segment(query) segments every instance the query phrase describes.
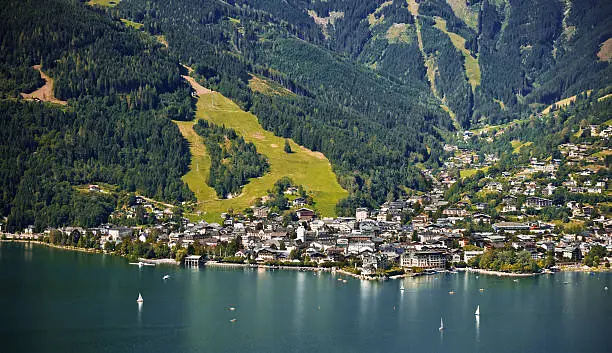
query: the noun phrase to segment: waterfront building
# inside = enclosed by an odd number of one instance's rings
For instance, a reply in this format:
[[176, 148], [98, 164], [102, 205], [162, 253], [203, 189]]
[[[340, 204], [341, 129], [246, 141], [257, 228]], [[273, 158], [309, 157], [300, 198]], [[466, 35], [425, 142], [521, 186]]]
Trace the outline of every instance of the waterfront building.
[[437, 268], [444, 268], [447, 260], [445, 252], [442, 250], [422, 250], [418, 251], [409, 251], [401, 255], [401, 266], [404, 267]]

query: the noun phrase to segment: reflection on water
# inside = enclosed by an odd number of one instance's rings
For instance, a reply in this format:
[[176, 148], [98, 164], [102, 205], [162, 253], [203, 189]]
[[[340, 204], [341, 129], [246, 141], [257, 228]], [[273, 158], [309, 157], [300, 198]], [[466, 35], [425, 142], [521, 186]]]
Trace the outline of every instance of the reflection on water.
[[296, 284], [295, 288], [294, 305], [294, 328], [299, 332], [301, 332], [303, 326], [304, 318], [304, 309], [305, 305], [304, 300], [305, 292], [305, 288], [306, 272], [299, 271], [296, 275]]
[[24, 247], [24, 260], [30, 262], [31, 262], [33, 257], [32, 248], [32, 244], [30, 243], [26, 243]]
[[[98, 353], [144, 351], [153, 353], [175, 351], [195, 352], [208, 351], [250, 352], [325, 351], [370, 352], [490, 352], [500, 346], [500, 352], [594, 352], [605, 351], [609, 319], [612, 315], [611, 292], [603, 287], [612, 287], [612, 274], [579, 274], [565, 273], [520, 280], [520, 287], [510, 278], [469, 274], [427, 276], [401, 279], [405, 291], [399, 292], [400, 283], [361, 281], [326, 273], [316, 275], [308, 272], [210, 267], [197, 272], [190, 269], [158, 266], [140, 270], [118, 257], [68, 252], [34, 245], [28, 250], [24, 244], [0, 244], [2, 255], [0, 263], [0, 302], [12, 304], [4, 306], [0, 328], [3, 352], [55, 352], [78, 351]], [[147, 314], [143, 314], [143, 304], [137, 304], [137, 322], [134, 321], [133, 304], [139, 291], [148, 300]], [[480, 334], [480, 318], [474, 316], [477, 305], [482, 307], [484, 333]], [[21, 346], [21, 350], [7, 348], [6, 341]], [[445, 332], [439, 332], [440, 315], [444, 320]], [[162, 276], [172, 272], [172, 279], [164, 282]], [[26, 251], [32, 259], [26, 261]], [[338, 281], [339, 276], [349, 282]]]
[[141, 327], [142, 325], [142, 318], [141, 318], [143, 306], [143, 302], [137, 302], [138, 308], [137, 318], [138, 326]]

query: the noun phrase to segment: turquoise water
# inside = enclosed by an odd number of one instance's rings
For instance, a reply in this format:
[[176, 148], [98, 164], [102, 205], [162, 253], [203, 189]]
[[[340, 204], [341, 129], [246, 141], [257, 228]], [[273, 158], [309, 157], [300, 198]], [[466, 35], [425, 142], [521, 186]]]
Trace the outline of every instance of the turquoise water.
[[[399, 290], [401, 281], [368, 282], [347, 278], [347, 284], [337, 280], [340, 276], [329, 274], [315, 275], [311, 272], [213, 268], [194, 270], [165, 266], [138, 268], [117, 257], [52, 249], [40, 245], [0, 243], [0, 277], [1, 289], [0, 352], [305, 352], [392, 352], [609, 352], [612, 317], [612, 293], [603, 290], [604, 286], [612, 287], [612, 274], [565, 273], [520, 279], [515, 283], [512, 278], [459, 273], [404, 279], [404, 293]], [[140, 309], [136, 301], [139, 291], [145, 299]], [[481, 316], [477, 322], [473, 313], [480, 304]], [[444, 318], [445, 332], [439, 333], [440, 317]], [[161, 277], [168, 272], [172, 277], [165, 282]]]

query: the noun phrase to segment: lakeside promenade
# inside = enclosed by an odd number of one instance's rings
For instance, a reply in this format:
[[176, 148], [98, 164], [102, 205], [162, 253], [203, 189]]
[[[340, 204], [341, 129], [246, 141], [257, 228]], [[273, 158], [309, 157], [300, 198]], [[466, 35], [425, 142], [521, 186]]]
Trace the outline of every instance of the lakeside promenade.
[[[340, 268], [330, 267], [294, 266], [257, 264], [222, 262], [210, 260], [203, 263], [203, 267], [234, 267], [270, 269], [290, 270], [337, 273], [343, 275], [352, 277], [359, 280], [376, 281], [382, 281], [390, 279], [400, 279], [408, 277], [414, 277], [422, 275], [426, 275], [429, 273], [413, 273], [411, 272], [388, 277], [384, 276], [369, 276], [350, 272]], [[0, 242], [12, 242], [33, 243], [47, 246], [58, 249], [89, 253], [108, 254], [113, 255], [113, 252], [107, 252], [103, 249], [81, 248], [72, 246], [58, 245], [45, 242], [40, 240], [43, 234], [35, 233], [24, 233], [16, 234], [4, 232], [0, 234]], [[466, 268], [455, 268], [455, 270], [496, 276], [515, 277], [530, 277], [545, 274], [544, 272], [534, 273], [520, 273], [496, 271], [468, 267]], [[594, 268], [579, 264], [558, 266], [560, 271], [575, 272], [608, 272], [612, 271], [610, 268], [606, 268], [602, 266]], [[157, 265], [159, 264], [180, 266], [182, 264], [171, 258], [161, 259], [154, 259], [138, 258], [138, 261]], [[443, 269], [437, 272], [444, 272]]]

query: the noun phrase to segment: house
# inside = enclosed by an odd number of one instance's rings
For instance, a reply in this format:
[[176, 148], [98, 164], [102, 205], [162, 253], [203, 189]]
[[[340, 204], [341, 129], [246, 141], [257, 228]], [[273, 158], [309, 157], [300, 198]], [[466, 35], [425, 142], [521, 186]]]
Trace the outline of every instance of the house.
[[500, 222], [492, 225], [493, 228], [496, 232], [503, 231], [513, 232], [518, 231], [530, 230], [530, 225], [526, 223], [514, 222]]
[[368, 218], [369, 214], [368, 209], [366, 208], [357, 208], [355, 217], [357, 221], [362, 221]]
[[466, 217], [470, 215], [470, 214], [467, 210], [456, 208], [447, 208], [449, 209], [445, 209], [442, 213], [447, 216]]
[[132, 228], [122, 227], [114, 227], [116, 228], [112, 228], [108, 229], [108, 241], [112, 241], [117, 242], [121, 241], [122, 239], [126, 237], [131, 236], [132, 232]]
[[277, 252], [273, 250], [268, 248], [263, 248], [257, 252], [257, 256], [256, 260], [259, 261], [265, 262], [266, 261], [271, 261], [276, 260], [277, 256]]
[[300, 197], [292, 201], [292, 206], [295, 207], [302, 207], [306, 205], [306, 200], [304, 198]]
[[432, 268], [444, 268], [446, 264], [446, 254], [441, 250], [412, 250], [402, 254], [400, 262], [402, 267], [409, 267]]
[[473, 221], [479, 223], [485, 223], [490, 224], [491, 222], [491, 216], [490, 216], [486, 214], [478, 213], [479, 214], [474, 214], [472, 217]]
[[309, 221], [315, 218], [315, 213], [313, 210], [306, 208], [301, 208], [297, 210], [296, 213], [300, 221]]
[[493, 192], [499, 192], [503, 191], [503, 186], [501, 183], [497, 182], [490, 182], [485, 186], [485, 190]]
[[269, 212], [269, 208], [264, 206], [260, 206], [262, 207], [256, 207], [254, 210], [254, 216], [257, 218], [265, 218], [267, 217]]
[[552, 206], [552, 201], [548, 199], [537, 197], [529, 197], [526, 199], [526, 203], [525, 203], [527, 207], [532, 207], [538, 209], [545, 207], [549, 207]]
[[484, 253], [484, 250], [474, 250], [470, 251], [466, 251], [464, 252], [463, 261], [466, 263], [471, 259]]

